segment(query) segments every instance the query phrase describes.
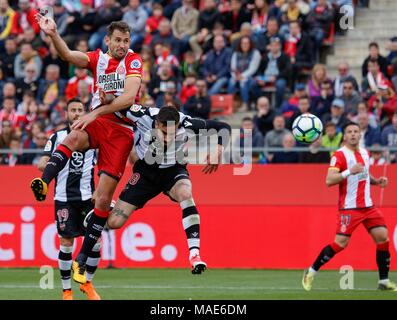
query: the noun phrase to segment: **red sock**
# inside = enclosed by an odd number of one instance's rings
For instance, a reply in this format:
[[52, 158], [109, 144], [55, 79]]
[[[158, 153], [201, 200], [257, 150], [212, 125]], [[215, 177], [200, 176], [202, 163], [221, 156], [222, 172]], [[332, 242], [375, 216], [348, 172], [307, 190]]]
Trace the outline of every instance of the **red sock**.
[[109, 214], [109, 210], [103, 211], [99, 209], [95, 208], [94, 209], [94, 214], [99, 217], [103, 218], [107, 218]]
[[377, 250], [382, 251], [389, 251], [389, 241], [386, 241], [386, 242], [379, 244], [377, 244]]
[[338, 244], [334, 242], [335, 243], [330, 244], [330, 246], [333, 250], [336, 254], [337, 253], [343, 250], [344, 248], [339, 245]]

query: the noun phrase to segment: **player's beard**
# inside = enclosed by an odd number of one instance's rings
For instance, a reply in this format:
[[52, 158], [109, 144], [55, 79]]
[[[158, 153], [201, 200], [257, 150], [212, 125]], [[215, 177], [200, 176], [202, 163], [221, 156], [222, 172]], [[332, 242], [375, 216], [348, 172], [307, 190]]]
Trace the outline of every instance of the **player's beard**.
[[111, 51], [112, 56], [118, 60], [122, 60], [126, 55], [127, 51], [125, 51], [122, 49], [116, 49], [118, 50]]

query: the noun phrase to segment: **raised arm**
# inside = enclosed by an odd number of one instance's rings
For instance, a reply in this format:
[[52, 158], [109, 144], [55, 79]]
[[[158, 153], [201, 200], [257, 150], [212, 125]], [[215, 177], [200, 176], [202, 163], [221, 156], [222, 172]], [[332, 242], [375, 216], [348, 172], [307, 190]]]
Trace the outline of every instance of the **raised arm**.
[[61, 59], [66, 61], [78, 67], [82, 68], [86, 68], [89, 64], [89, 60], [88, 56], [84, 53], [79, 51], [74, 51], [70, 50], [65, 42], [59, 34], [57, 28], [55, 21], [51, 18], [40, 15], [42, 14], [37, 14], [35, 17], [38, 22], [41, 29], [44, 33], [50, 37]]

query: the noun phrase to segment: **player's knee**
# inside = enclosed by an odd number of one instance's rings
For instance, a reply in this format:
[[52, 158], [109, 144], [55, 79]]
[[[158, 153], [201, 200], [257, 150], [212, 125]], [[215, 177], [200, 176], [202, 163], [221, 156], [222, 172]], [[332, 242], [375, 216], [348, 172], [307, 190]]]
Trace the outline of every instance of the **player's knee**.
[[192, 193], [190, 189], [191, 188], [181, 188], [181, 190], [178, 190], [177, 195], [178, 201], [180, 202], [188, 200], [192, 198]]
[[378, 237], [376, 239], [376, 244], [380, 244], [387, 243], [389, 240], [387, 233], [385, 234], [378, 235]]
[[342, 239], [336, 239], [335, 242], [337, 245], [344, 249], [348, 246], [350, 238], [346, 237]]
[[73, 238], [67, 238], [61, 237], [60, 240], [60, 245], [62, 246], [69, 247], [73, 246], [74, 240]]

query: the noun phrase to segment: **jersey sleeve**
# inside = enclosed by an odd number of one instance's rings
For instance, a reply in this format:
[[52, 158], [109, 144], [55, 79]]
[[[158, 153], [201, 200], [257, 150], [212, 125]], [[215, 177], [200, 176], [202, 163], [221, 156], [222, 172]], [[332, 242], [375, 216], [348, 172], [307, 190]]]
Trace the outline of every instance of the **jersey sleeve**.
[[336, 171], [341, 172], [347, 169], [346, 161], [344, 156], [342, 152], [340, 152], [336, 151], [332, 157], [331, 157], [329, 169], [334, 170], [338, 170]]
[[[192, 130], [196, 134], [201, 134], [200, 130], [211, 130], [211, 129], [216, 131], [218, 135], [218, 144], [226, 146], [229, 143], [231, 128], [228, 124], [220, 121], [210, 120], [205, 120], [198, 118], [192, 118], [188, 116], [184, 115], [181, 118], [181, 124], [184, 128], [188, 130]], [[222, 129], [223, 131], [224, 134], [222, 134]]]
[[87, 68], [89, 70], [92, 72], [95, 70], [98, 62], [99, 56], [99, 50], [101, 49], [97, 49], [96, 51], [87, 52], [86, 54], [89, 60]]
[[56, 141], [57, 137], [56, 133], [55, 133], [51, 135], [45, 146], [43, 151], [42, 156], [48, 156], [50, 157], [55, 149], [56, 145]]
[[134, 53], [129, 55], [128, 55], [125, 61], [126, 63], [126, 77], [138, 77], [142, 78], [143, 70], [143, 65], [141, 57], [138, 54]]
[[134, 104], [128, 109], [126, 113], [126, 117], [134, 122], [138, 122], [144, 115], [150, 115], [149, 110], [149, 109], [140, 105], [136, 104]]

